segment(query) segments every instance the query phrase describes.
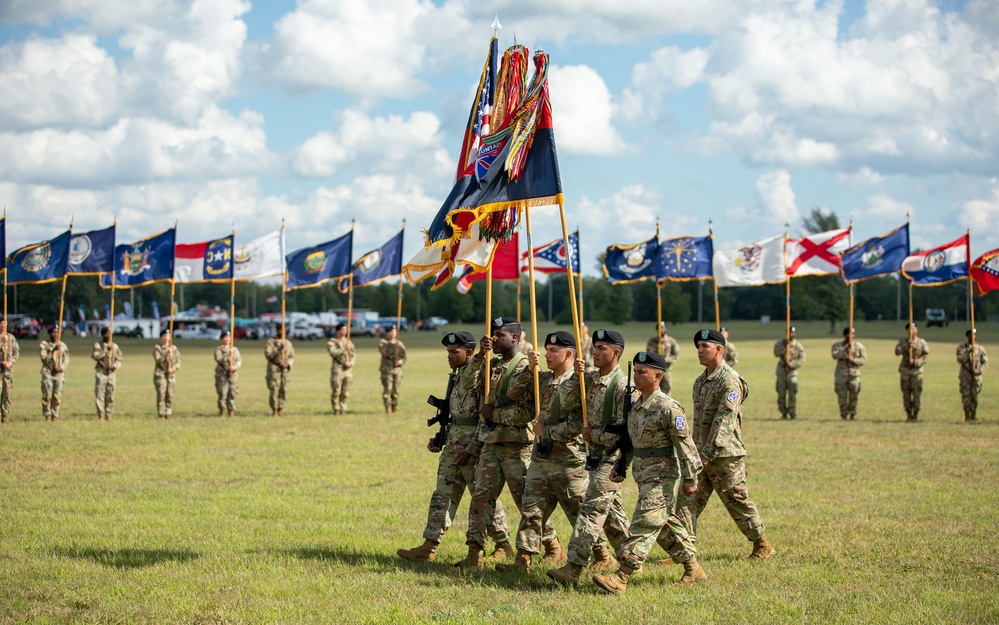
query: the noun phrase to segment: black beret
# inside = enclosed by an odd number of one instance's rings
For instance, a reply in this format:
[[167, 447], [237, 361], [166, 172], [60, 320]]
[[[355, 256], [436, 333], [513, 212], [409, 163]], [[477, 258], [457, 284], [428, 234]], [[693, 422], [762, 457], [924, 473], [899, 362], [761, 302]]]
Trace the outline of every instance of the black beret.
[[393, 324], [389, 324], [384, 327], [384, 331], [391, 331], [396, 329], [396, 326]]
[[855, 333], [855, 328], [845, 327], [842, 332], [843, 336], [847, 336], [851, 332], [851, 328]]
[[727, 331], [727, 328], [725, 326], [721, 326], [720, 329], [721, 332], [723, 332]]
[[719, 331], [702, 329], [695, 333], [694, 338], [694, 345], [697, 346], [701, 342], [710, 342], [719, 344], [724, 346], [726, 343], [726, 339]]
[[335, 330], [338, 331], [346, 327], [346, 323], [340, 322], [335, 326]]
[[160, 335], [161, 337], [165, 335], [169, 335], [170, 333], [169, 329], [163, 329], [162, 331], [161, 329]]
[[790, 326], [790, 332], [796, 332], [796, 327], [794, 326]]
[[597, 329], [592, 336], [592, 340], [594, 343], [601, 342], [617, 345], [623, 348], [625, 344], [623, 336], [620, 332], [613, 330]]
[[965, 334], [966, 336], [970, 336], [977, 333], [977, 329], [968, 329]]
[[220, 338], [223, 338], [231, 335], [230, 334], [228, 331], [223, 330], [220, 336]]
[[101, 330], [101, 334], [109, 334], [110, 332], [110, 331], [109, 327], [102, 327]]
[[547, 335], [545, 341], [545, 346], [554, 346], [566, 348], [576, 348], [576, 343], [573, 334], [566, 331], [557, 331]]
[[499, 328], [510, 327], [514, 327], [518, 330], [523, 329], [520, 323], [515, 317], [498, 317], [492, 320], [492, 329], [495, 330]]
[[911, 323], [907, 323], [905, 327], [907, 330], [911, 327], [919, 329], [915, 321]]
[[442, 344], [446, 347], [457, 345], [460, 346], [476, 346], [476, 340], [473, 334], [467, 331], [459, 331], [457, 332], [449, 333], [442, 338]]
[[633, 361], [634, 364], [639, 364], [664, 371], [666, 368], [665, 360], [663, 356], [655, 352], [649, 352], [641, 351], [635, 354]]

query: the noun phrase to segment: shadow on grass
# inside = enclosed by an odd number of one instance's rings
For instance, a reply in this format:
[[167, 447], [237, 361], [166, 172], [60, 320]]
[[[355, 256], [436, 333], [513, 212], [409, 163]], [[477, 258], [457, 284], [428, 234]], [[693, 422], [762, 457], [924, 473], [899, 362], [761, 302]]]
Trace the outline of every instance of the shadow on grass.
[[185, 562], [199, 558], [201, 554], [185, 549], [173, 549], [97, 548], [74, 547], [56, 549], [55, 554], [64, 557], [89, 560], [108, 567], [125, 569], [146, 567], [165, 562]]

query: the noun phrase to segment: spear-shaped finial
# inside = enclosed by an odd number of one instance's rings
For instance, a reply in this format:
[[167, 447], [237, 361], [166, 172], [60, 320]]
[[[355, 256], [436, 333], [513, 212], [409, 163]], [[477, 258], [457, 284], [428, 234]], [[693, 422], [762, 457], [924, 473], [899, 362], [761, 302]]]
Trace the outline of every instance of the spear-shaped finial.
[[709, 230], [709, 235], [713, 235], [713, 220], [709, 218], [708, 222]]
[[497, 36], [499, 30], [502, 30], [502, 26], [498, 18], [498, 14], [496, 14], [492, 23], [491, 27], [494, 31], [494, 36]]

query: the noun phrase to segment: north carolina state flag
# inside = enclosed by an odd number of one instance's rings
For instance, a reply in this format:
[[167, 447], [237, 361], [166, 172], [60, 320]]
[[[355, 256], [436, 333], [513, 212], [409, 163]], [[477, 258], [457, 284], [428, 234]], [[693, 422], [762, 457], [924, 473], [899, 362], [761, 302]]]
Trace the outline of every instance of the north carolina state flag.
[[841, 264], [840, 253], [849, 249], [850, 228], [822, 232], [799, 239], [787, 239], [785, 248], [786, 264], [786, 274], [790, 276], [840, 274]]
[[970, 270], [971, 276], [977, 287], [979, 295], [983, 295], [990, 291], [999, 289], [999, 248], [984, 254], [974, 261]]

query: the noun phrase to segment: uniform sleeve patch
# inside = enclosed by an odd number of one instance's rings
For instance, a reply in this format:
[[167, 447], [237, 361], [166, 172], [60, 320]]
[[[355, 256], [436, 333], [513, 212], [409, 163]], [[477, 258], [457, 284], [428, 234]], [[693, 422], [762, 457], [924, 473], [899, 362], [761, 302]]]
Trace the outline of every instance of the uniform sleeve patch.
[[685, 416], [675, 416], [675, 426], [676, 430], [681, 431], [685, 429]]
[[739, 398], [739, 394], [737, 390], [733, 390], [728, 394], [727, 398], [729, 402], [734, 402]]

